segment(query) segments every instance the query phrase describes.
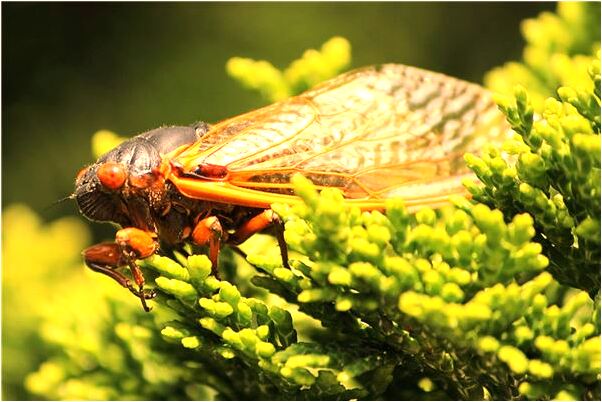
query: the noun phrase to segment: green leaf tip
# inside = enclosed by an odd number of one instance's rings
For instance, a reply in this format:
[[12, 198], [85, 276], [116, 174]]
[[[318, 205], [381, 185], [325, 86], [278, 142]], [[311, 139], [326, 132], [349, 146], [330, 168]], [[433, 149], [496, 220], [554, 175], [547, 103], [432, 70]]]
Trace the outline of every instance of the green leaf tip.
[[278, 101], [306, 90], [325, 80], [334, 77], [350, 65], [351, 57], [351, 45], [344, 37], [333, 37], [323, 44], [320, 50], [309, 49], [300, 58], [290, 63], [288, 67], [281, 71], [265, 60], [256, 61], [248, 58], [234, 57], [228, 60], [226, 67], [227, 73], [248, 88], [260, 92], [265, 99], [271, 101]]

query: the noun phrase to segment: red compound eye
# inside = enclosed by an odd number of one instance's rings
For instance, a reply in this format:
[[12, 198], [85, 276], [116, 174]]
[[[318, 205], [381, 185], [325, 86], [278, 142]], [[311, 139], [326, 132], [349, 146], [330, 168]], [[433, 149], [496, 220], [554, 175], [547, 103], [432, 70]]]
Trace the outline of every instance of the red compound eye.
[[85, 174], [88, 170], [88, 167], [84, 167], [77, 173], [76, 178], [76, 182], [80, 180]]
[[112, 190], [116, 190], [122, 187], [125, 182], [127, 176], [123, 165], [116, 163], [108, 162], [101, 165], [98, 169], [96, 174], [102, 185], [106, 188]]

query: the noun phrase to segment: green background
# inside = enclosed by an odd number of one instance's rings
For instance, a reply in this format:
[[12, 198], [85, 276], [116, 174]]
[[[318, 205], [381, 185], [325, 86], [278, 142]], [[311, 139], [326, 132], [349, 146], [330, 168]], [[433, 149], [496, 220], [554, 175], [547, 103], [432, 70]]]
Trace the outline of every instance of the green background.
[[[96, 130], [106, 128], [123, 135], [132, 135], [166, 124], [188, 124], [198, 120], [214, 122], [263, 105], [258, 96], [244, 89], [226, 74], [224, 66], [229, 57], [238, 56], [269, 60], [279, 67], [284, 67], [308, 48], [317, 48], [330, 37], [338, 35], [348, 38], [353, 47], [352, 67], [388, 62], [409, 64], [480, 83], [486, 70], [512, 59], [519, 59], [523, 43], [519, 29], [519, 22], [544, 10], [554, 10], [554, 3], [196, 3], [95, 3], [79, 4], [3, 3], [2, 8], [2, 97], [2, 162], [3, 206], [18, 202], [29, 204], [47, 220], [77, 212], [74, 202], [54, 203], [73, 191], [73, 178], [80, 168], [91, 162], [90, 137]], [[108, 231], [102, 229], [95, 236], [108, 236]]]

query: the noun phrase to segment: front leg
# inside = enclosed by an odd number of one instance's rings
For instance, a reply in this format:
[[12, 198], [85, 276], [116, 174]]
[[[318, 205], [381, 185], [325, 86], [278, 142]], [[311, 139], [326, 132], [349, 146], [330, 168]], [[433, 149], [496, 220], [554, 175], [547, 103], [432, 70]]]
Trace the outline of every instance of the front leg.
[[[129, 290], [140, 299], [145, 311], [150, 311], [150, 309], [146, 304], [146, 299], [151, 299], [156, 296], [155, 292], [151, 290], [149, 291], [144, 289], [145, 280], [143, 275], [134, 260], [149, 257], [155, 253], [158, 246], [152, 235], [137, 228], [125, 228], [118, 231], [116, 235], [116, 239], [114, 243], [101, 243], [85, 249], [83, 253], [86, 265], [93, 270], [104, 274], [110, 277]], [[116, 270], [117, 268], [128, 265], [138, 289], [134, 287], [129, 278]]]

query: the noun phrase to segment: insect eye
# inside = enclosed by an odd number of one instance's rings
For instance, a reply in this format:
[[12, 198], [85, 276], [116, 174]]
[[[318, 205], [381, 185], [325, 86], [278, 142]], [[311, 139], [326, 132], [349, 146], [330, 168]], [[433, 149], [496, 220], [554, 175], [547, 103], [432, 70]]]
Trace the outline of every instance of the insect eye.
[[157, 179], [155, 175], [151, 173], [139, 175], [131, 175], [129, 178], [129, 183], [132, 187], [143, 189], [151, 186]]
[[127, 176], [123, 165], [116, 163], [110, 162], [106, 162], [99, 167], [96, 174], [99, 180], [104, 187], [111, 190], [117, 190], [122, 187], [125, 182]]
[[77, 173], [75, 181], [76, 181], [76, 183], [85, 175], [89, 168], [90, 167], [84, 167]]

